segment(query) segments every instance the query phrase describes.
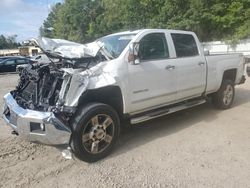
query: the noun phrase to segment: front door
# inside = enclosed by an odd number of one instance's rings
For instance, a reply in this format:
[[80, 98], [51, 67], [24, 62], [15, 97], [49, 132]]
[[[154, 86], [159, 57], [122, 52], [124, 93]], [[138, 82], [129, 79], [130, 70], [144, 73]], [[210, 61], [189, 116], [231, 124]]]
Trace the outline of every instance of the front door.
[[136, 65], [129, 65], [129, 81], [130, 89], [129, 93], [131, 104], [131, 111], [135, 113], [141, 111], [163, 105], [175, 100], [177, 92], [177, 81], [176, 77], [177, 75], [173, 59], [169, 59], [169, 51], [165, 33], [151, 33], [146, 35], [140, 40], [139, 54], [140, 63]]

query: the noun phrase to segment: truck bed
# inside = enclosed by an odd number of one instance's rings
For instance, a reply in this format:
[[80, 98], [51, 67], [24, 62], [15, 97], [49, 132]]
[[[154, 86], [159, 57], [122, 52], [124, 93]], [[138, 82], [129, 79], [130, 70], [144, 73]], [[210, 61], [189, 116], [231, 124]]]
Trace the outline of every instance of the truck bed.
[[207, 87], [206, 89], [207, 93], [211, 93], [216, 91], [220, 88], [221, 82], [218, 80], [222, 80], [223, 73], [225, 70], [229, 70], [236, 71], [236, 73], [235, 84], [239, 84], [241, 80], [244, 70], [244, 64], [245, 64], [243, 55], [239, 53], [236, 53], [232, 54], [216, 54], [204, 56], [207, 62]]

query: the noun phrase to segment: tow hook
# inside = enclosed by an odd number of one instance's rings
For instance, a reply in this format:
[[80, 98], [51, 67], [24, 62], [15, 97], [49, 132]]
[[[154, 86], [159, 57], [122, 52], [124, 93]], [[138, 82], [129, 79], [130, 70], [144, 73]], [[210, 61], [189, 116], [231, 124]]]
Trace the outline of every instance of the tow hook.
[[10, 133], [17, 136], [20, 135], [15, 131], [14, 130]]

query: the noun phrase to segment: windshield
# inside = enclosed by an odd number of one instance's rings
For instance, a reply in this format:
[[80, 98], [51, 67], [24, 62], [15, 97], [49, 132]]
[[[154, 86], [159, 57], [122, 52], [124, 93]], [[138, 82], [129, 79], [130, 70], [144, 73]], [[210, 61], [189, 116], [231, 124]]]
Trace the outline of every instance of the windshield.
[[97, 41], [102, 43], [104, 48], [115, 58], [119, 56], [125, 48], [135, 35], [136, 34], [120, 34], [122, 35], [117, 35], [107, 36], [100, 39]]

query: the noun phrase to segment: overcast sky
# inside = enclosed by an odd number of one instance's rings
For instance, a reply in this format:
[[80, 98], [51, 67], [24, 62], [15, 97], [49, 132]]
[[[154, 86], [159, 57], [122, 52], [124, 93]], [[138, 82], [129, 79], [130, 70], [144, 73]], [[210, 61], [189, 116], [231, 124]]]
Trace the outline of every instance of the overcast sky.
[[33, 37], [37, 37], [39, 33], [39, 28], [48, 15], [51, 6], [58, 2], [62, 2], [64, 0], [0, 0], [0, 34], [8, 35], [17, 34], [18, 36], [18, 41], [22, 41]]

